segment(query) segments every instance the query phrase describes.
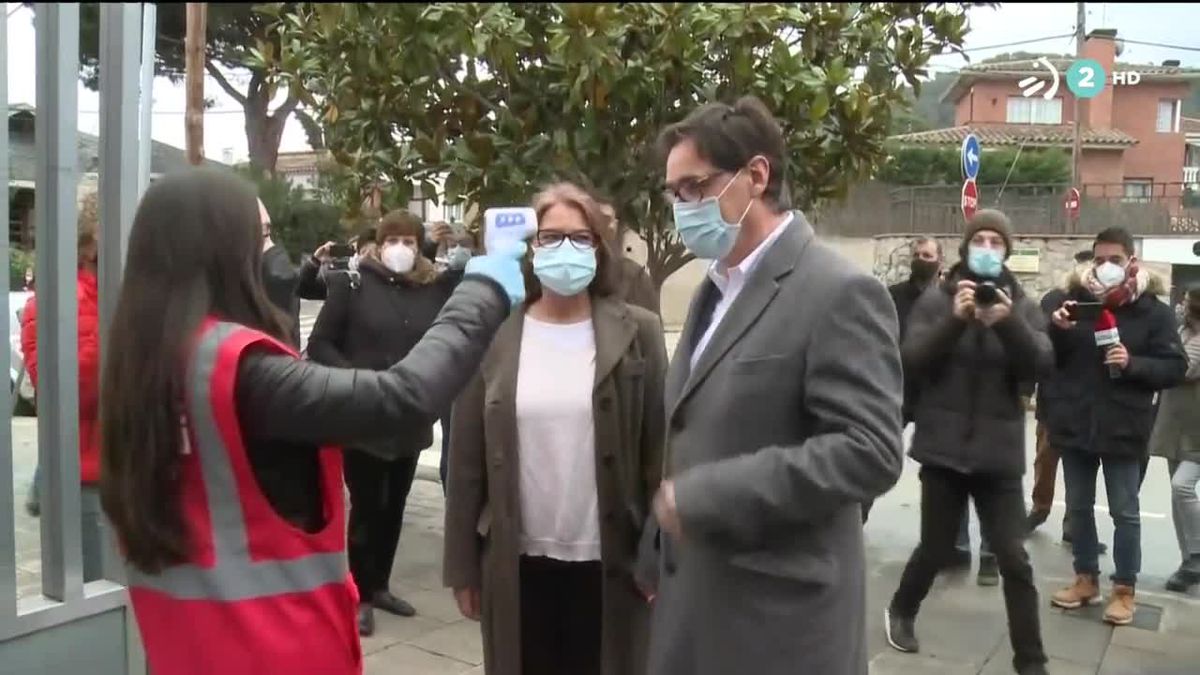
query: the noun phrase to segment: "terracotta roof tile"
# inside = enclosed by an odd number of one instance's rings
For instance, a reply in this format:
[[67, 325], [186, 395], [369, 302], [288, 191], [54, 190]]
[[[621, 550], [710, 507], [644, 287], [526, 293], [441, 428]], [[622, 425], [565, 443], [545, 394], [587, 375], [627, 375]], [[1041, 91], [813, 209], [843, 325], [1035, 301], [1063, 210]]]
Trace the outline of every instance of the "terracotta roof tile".
[[[983, 63], [967, 66], [961, 69], [963, 73], [986, 73], [1011, 72], [1015, 74], [1030, 74], [1046, 71], [1043, 67], [1037, 64], [1037, 60], [1017, 60], [1012, 61]], [[1137, 64], [1120, 62], [1115, 65], [1115, 69], [1122, 70], [1136, 71], [1142, 75], [1185, 75], [1200, 74], [1200, 69], [1172, 66], [1164, 66], [1149, 64]], [[1065, 73], [1075, 58], [1049, 57], [1049, 61], [1060, 73]]]
[[[905, 144], [932, 145], [949, 145], [960, 144], [972, 131], [984, 146], [1018, 146], [1022, 144], [1037, 146], [1070, 146], [1073, 142], [1073, 125], [1044, 125], [1002, 124], [988, 125], [960, 126], [891, 136], [889, 140]], [[1091, 146], [1103, 146], [1122, 147], [1136, 145], [1137, 139], [1122, 131], [1114, 129], [1083, 129], [1082, 143]]]

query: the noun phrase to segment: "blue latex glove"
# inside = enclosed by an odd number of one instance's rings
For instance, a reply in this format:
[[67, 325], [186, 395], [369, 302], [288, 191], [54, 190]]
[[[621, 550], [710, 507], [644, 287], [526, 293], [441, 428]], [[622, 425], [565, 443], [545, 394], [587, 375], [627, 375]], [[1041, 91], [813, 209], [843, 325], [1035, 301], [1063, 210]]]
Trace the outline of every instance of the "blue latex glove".
[[496, 281], [505, 291], [514, 307], [525, 301], [526, 294], [525, 281], [520, 262], [526, 253], [526, 245], [520, 242], [506, 251], [473, 257], [467, 262], [464, 273], [466, 275], [478, 274]]

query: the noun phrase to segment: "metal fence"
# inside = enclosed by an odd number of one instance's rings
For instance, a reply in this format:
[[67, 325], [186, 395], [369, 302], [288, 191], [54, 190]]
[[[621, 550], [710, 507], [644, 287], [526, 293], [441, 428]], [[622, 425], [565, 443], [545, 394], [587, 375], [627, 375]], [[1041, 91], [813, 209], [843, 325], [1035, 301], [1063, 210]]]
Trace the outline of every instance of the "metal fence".
[[[0, 462], [0, 671], [11, 674], [77, 672], [83, 667], [95, 674], [146, 672], [118, 569], [106, 569], [105, 580], [83, 582], [81, 547], [76, 275], [77, 265], [77, 93], [79, 70], [79, 5], [40, 2], [33, 7], [36, 19], [37, 116], [36, 121], [37, 166], [35, 188], [39, 376], [37, 421], [41, 508], [40, 521], [41, 593], [36, 597], [19, 597], [17, 588], [11, 392], [0, 391]], [[123, 266], [125, 244], [139, 192], [138, 163], [127, 159], [138, 157], [138, 85], [142, 29], [142, 4], [105, 2], [100, 8], [100, 105], [101, 111], [99, 296], [101, 311], [101, 344], [114, 309]], [[0, 117], [8, 120], [7, 58], [0, 55]], [[8, 183], [7, 133], [0, 135], [0, 176]], [[0, 275], [0, 311], [9, 312], [8, 274]], [[8, 46], [8, 13], [0, 14], [0, 44]], [[7, 268], [11, 251], [7, 237], [0, 241], [0, 264]], [[0, 349], [0, 370], [6, 370], [11, 355]], [[8, 189], [0, 197], [7, 208]]]
[[[1068, 185], [978, 185], [980, 208], [999, 208], [1010, 218], [1016, 231], [1025, 234], [1091, 234], [1112, 226], [1120, 226], [1142, 235], [1189, 234], [1200, 232], [1200, 199], [1194, 201], [1185, 183], [1147, 183], [1135, 186], [1120, 184], [1086, 184], [1081, 191], [1080, 215], [1076, 221], [1068, 218], [1063, 205]], [[942, 233], [960, 233], [965, 225], [961, 210], [961, 185], [916, 186], [892, 186], [875, 181], [853, 186], [845, 200], [823, 205], [815, 210], [814, 221], [820, 231], [827, 235], [863, 236], [933, 232]]]

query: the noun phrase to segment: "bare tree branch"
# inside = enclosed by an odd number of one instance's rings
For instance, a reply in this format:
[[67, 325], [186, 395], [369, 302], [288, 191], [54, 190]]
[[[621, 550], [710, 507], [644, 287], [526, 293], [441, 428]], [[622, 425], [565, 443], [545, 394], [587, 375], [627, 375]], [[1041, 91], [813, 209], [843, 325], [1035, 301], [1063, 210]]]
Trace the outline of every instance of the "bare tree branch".
[[218, 67], [211, 61], [206, 60], [205, 66], [206, 70], [226, 93], [243, 106], [247, 103], [247, 99], [246, 95], [236, 89], [226, 78], [220, 71]]

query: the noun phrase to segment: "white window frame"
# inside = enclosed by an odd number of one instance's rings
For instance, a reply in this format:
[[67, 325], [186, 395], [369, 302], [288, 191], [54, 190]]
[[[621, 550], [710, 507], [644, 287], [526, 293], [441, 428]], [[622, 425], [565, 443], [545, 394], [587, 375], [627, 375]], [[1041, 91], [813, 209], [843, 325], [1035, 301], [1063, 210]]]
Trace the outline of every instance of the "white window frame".
[[446, 220], [451, 223], [460, 223], [463, 219], [463, 205], [460, 201], [459, 203], [449, 204], [445, 204], [444, 213]]
[[[1156, 111], [1156, 133], [1179, 133], [1181, 126], [1181, 113], [1182, 103], [1180, 99], [1159, 99]], [[1163, 129], [1163, 109], [1164, 105], [1172, 106], [1168, 114], [1169, 119], [1167, 121], [1169, 128]]]
[[1014, 96], [1009, 96], [1007, 100], [1006, 115], [1005, 119], [1007, 124], [1050, 125], [1063, 125], [1063, 98], [1057, 97], [1047, 100], [1039, 96], [1032, 97]]
[[[1121, 201], [1124, 203], [1150, 203], [1153, 191], [1153, 179], [1145, 178], [1126, 178], [1123, 182], [1123, 197]], [[1131, 192], [1131, 188], [1138, 188]]]

